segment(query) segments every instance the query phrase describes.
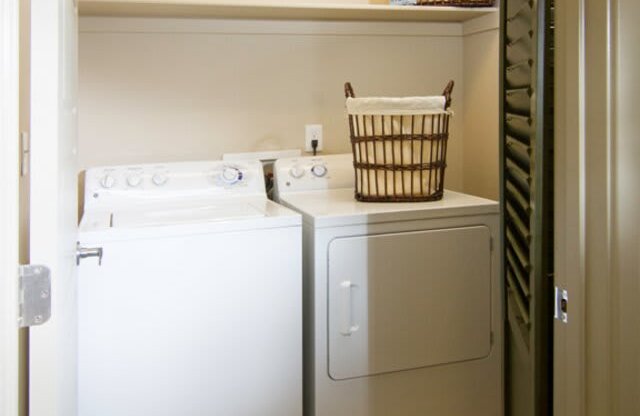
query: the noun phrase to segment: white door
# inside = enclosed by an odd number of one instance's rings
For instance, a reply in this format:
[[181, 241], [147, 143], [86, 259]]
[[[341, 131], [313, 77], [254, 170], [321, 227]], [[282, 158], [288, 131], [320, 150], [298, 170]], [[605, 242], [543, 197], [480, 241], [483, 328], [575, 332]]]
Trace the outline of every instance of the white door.
[[484, 226], [341, 238], [334, 239], [329, 246], [329, 373], [333, 379], [339, 380], [436, 365], [486, 358], [491, 350], [491, 294], [490, 231]]
[[77, 40], [77, 12], [74, 0], [31, 0], [31, 138], [31, 244], [30, 259], [32, 264], [45, 264], [51, 269], [52, 314], [50, 320], [42, 326], [32, 327], [30, 331], [30, 416], [72, 416], [76, 414], [77, 400], [76, 351], [77, 339], [75, 246], [77, 238], [77, 170], [76, 166], [77, 126], [76, 62]]
[[18, 227], [19, 209], [18, 197], [19, 171], [18, 165], [19, 97], [18, 83], [19, 79], [19, 18], [18, 1], [0, 0], [0, 415], [15, 416], [19, 415], [19, 358], [18, 299], [18, 239], [19, 231]]

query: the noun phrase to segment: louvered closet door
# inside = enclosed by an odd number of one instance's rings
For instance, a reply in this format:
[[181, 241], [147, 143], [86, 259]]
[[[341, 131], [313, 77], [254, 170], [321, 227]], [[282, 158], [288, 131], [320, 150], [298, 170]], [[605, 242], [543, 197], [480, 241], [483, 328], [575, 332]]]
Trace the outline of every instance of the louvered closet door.
[[515, 416], [550, 415], [552, 407], [552, 349], [553, 219], [551, 211], [553, 204], [553, 0], [503, 0], [502, 9], [502, 161], [502, 199], [504, 214], [504, 275], [507, 298], [507, 375], [507, 413]]

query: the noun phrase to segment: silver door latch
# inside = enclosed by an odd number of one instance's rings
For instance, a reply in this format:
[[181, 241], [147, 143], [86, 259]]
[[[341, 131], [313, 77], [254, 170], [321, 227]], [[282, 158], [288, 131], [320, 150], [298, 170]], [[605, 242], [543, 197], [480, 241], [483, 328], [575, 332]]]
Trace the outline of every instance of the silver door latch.
[[568, 291], [555, 286], [554, 313], [554, 318], [564, 323], [568, 323]]
[[98, 257], [98, 264], [101, 265], [103, 253], [103, 249], [101, 247], [89, 248], [81, 247], [79, 242], [77, 242], [76, 257], [76, 264], [79, 265], [81, 260], [85, 258], [94, 257]]

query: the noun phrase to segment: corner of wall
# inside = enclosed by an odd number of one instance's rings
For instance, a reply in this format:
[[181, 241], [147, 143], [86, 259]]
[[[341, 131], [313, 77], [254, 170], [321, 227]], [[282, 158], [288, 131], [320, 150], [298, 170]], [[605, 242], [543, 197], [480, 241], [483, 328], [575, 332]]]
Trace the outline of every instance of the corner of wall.
[[463, 186], [466, 193], [497, 200], [499, 195], [499, 13], [495, 12], [463, 23], [463, 58], [464, 100], [465, 110], [463, 117], [464, 142], [463, 151]]

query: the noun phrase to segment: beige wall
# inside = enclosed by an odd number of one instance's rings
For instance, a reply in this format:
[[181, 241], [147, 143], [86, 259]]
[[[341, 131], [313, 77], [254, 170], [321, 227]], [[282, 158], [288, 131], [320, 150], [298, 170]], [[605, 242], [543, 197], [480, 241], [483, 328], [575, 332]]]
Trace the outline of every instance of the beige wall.
[[108, 19], [82, 18], [81, 23], [79, 67], [80, 74], [79, 163], [81, 168], [109, 164], [218, 158], [225, 152], [231, 152], [302, 147], [305, 123], [320, 123], [324, 125], [325, 151], [329, 153], [346, 152], [350, 150], [344, 107], [343, 82], [352, 81], [357, 95], [412, 95], [440, 93], [450, 78], [456, 81], [453, 108], [455, 112], [448, 158], [447, 188], [461, 190], [463, 182], [463, 145], [464, 95], [462, 26], [458, 24], [299, 22], [195, 20]]
[[498, 123], [499, 42], [498, 17], [497, 12], [462, 24], [273, 21], [81, 18], [80, 51], [80, 167], [147, 162], [218, 158], [226, 152], [297, 148], [302, 147], [305, 123], [320, 123], [324, 125], [325, 153], [349, 152], [342, 86], [346, 80], [352, 81], [357, 95], [414, 95], [439, 93], [449, 78], [456, 80], [453, 105], [455, 113], [448, 157], [447, 187], [492, 199], [499, 197], [498, 146]]
[[462, 116], [464, 125], [463, 172], [464, 181], [463, 185], [465, 192], [495, 200], [499, 198], [499, 43], [498, 18], [497, 14], [479, 18], [465, 24], [464, 49], [464, 101], [466, 110]]

